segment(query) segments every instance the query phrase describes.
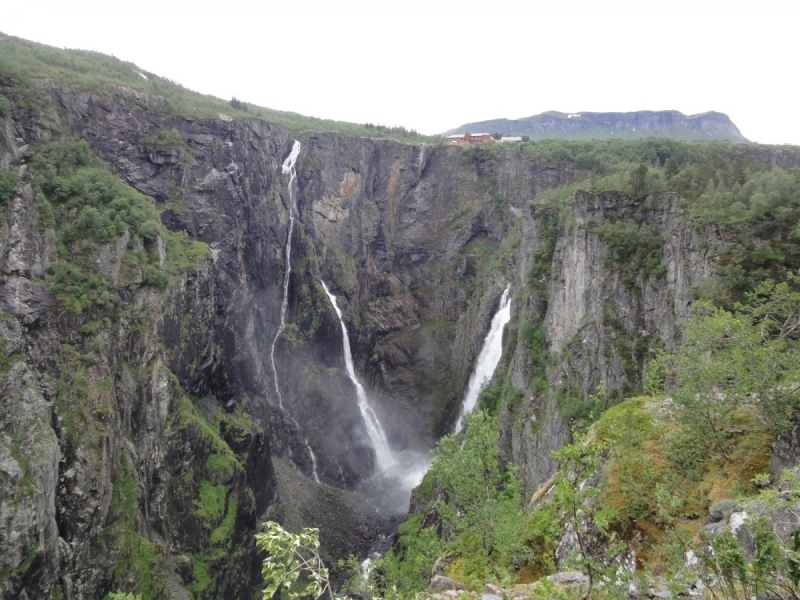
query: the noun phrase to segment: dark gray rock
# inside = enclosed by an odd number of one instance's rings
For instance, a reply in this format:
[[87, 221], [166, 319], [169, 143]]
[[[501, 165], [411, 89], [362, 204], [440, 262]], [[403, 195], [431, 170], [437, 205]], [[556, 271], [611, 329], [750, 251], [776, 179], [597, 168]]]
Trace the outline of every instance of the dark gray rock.
[[464, 590], [467, 588], [462, 583], [456, 582], [448, 578], [441, 575], [434, 575], [431, 580], [427, 590], [428, 594], [435, 594], [453, 590], [455, 591]]
[[710, 510], [709, 515], [705, 523], [707, 525], [716, 523], [727, 522], [732, 513], [736, 511], [737, 504], [734, 500], [728, 499], [723, 499], [713, 506]]

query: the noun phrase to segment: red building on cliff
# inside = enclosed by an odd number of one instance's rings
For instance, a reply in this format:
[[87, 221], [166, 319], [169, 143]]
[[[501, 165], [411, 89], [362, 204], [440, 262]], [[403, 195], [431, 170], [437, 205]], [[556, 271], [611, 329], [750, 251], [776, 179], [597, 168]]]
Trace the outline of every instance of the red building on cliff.
[[449, 135], [446, 139], [447, 143], [460, 144], [466, 144], [490, 142], [495, 141], [490, 133], [482, 133], [472, 134], [468, 131], [463, 134]]

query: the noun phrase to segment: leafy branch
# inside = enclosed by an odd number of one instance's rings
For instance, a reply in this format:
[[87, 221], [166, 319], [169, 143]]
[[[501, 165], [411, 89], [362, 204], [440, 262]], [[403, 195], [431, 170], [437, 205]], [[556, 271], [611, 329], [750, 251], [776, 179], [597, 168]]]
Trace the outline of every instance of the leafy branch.
[[266, 531], [255, 535], [257, 546], [269, 553], [262, 563], [262, 574], [266, 585], [263, 591], [263, 600], [270, 600], [277, 591], [285, 590], [290, 600], [308, 597], [318, 599], [326, 595], [332, 600], [334, 596], [330, 583], [328, 570], [325, 566], [319, 554], [319, 530], [315, 528], [304, 528], [301, 534], [293, 534], [285, 530], [276, 522], [265, 522]]

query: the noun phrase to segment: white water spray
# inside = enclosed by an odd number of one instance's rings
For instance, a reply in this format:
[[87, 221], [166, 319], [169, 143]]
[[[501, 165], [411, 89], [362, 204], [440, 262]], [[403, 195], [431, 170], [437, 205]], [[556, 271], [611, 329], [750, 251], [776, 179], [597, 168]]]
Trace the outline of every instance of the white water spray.
[[492, 377], [502, 355], [502, 336], [504, 327], [510, 320], [510, 308], [509, 287], [507, 287], [502, 295], [499, 308], [492, 320], [489, 332], [488, 332], [468, 383], [468, 389], [463, 402], [461, 411], [455, 429], [456, 434], [462, 429], [465, 414], [471, 412], [474, 408], [483, 385]]
[[[289, 175], [288, 189], [289, 199], [289, 224], [285, 249], [285, 270], [283, 284], [283, 294], [280, 315], [280, 323], [272, 343], [270, 356], [275, 388], [281, 410], [287, 414], [299, 432], [299, 425], [292, 415], [285, 410], [282, 401], [282, 395], [279, 388], [278, 376], [275, 361], [275, 349], [276, 343], [286, 326], [286, 314], [288, 306], [288, 291], [291, 273], [291, 259], [292, 239], [296, 208], [296, 203], [293, 186], [296, 179], [295, 165], [302, 146], [299, 141], [295, 140], [291, 151], [282, 164], [282, 172]], [[317, 473], [316, 458], [307, 440], [303, 439], [312, 463], [312, 474], [315, 481], [320, 483]]]
[[342, 313], [337, 304], [336, 297], [329, 291], [323, 280], [322, 285], [325, 292], [329, 298], [340, 321], [346, 369], [348, 376], [355, 386], [357, 391], [358, 405], [366, 426], [368, 434], [375, 450], [378, 469], [383, 470], [390, 466], [394, 461], [385, 432], [373, 409], [368, 405], [366, 393], [363, 387], [357, 378], [355, 373], [347, 330], [342, 317]]

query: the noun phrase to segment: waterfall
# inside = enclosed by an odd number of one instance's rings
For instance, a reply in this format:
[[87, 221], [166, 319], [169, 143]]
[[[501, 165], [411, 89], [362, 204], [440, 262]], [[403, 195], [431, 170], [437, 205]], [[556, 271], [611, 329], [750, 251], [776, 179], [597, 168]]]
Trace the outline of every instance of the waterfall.
[[280, 315], [280, 324], [272, 343], [270, 356], [274, 378], [275, 390], [279, 400], [280, 407], [283, 411], [282, 397], [279, 387], [274, 355], [276, 343], [286, 326], [286, 313], [288, 305], [288, 290], [291, 272], [291, 248], [294, 223], [295, 203], [293, 184], [296, 178], [295, 164], [301, 148], [300, 142], [295, 140], [291, 151], [282, 165], [282, 172], [289, 175], [288, 189], [289, 197], [289, 224], [285, 249], [285, 268], [283, 284], [283, 294]]
[[312, 473], [314, 478], [317, 483], [320, 483], [317, 473], [317, 464], [315, 455], [308, 442], [307, 438], [305, 438], [304, 441], [312, 462]]
[[[280, 313], [280, 323], [272, 343], [270, 356], [275, 388], [281, 410], [287, 414], [299, 432], [300, 428], [296, 420], [284, 407], [282, 401], [282, 395], [279, 388], [278, 376], [275, 364], [275, 346], [286, 325], [286, 314], [288, 306], [288, 293], [291, 271], [291, 259], [292, 239], [296, 208], [296, 203], [293, 186], [296, 179], [295, 165], [302, 146], [299, 141], [295, 140], [291, 151], [282, 164], [282, 172], [289, 175], [288, 189], [289, 199], [289, 222], [285, 252], [285, 269], [283, 283], [283, 294]], [[320, 484], [317, 472], [316, 458], [306, 438], [304, 438], [304, 442], [311, 459], [313, 479]]]
[[365, 390], [357, 378], [355, 373], [347, 330], [342, 317], [342, 313], [337, 304], [336, 298], [328, 289], [325, 283], [321, 281], [324, 291], [329, 298], [340, 321], [346, 369], [348, 376], [356, 387], [358, 404], [361, 414], [366, 426], [367, 431], [376, 453], [376, 459], [379, 470], [384, 470], [394, 462], [385, 432], [375, 412], [368, 404]]
[[471, 412], [474, 408], [483, 385], [492, 377], [502, 355], [502, 336], [504, 327], [510, 320], [510, 308], [509, 287], [507, 287], [502, 295], [497, 313], [494, 316], [472, 373], [469, 380], [467, 392], [464, 398], [461, 411], [455, 429], [457, 434], [463, 426], [465, 414]]

